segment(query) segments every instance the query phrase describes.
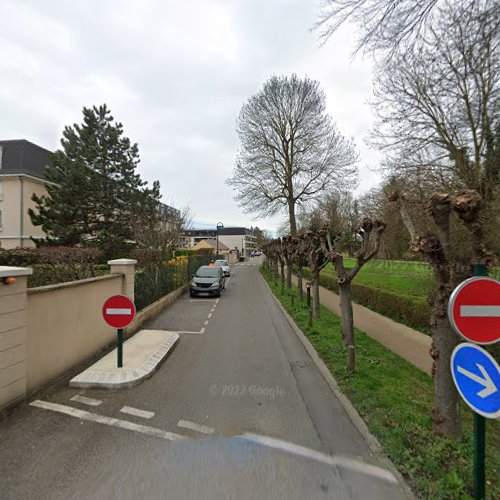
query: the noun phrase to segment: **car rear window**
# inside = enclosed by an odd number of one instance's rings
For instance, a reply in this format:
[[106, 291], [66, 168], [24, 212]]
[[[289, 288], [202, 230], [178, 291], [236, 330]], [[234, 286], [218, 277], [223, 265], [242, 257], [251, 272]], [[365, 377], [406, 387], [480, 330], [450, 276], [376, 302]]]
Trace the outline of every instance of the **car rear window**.
[[197, 277], [218, 277], [219, 275], [219, 270], [217, 267], [201, 266], [197, 271], [195, 275]]

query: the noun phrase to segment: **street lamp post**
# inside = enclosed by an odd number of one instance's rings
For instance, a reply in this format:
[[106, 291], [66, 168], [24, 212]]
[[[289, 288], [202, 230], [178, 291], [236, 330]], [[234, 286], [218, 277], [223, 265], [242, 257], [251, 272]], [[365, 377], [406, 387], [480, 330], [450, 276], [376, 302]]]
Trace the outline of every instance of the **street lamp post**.
[[216, 250], [217, 254], [216, 255], [216, 259], [220, 258], [219, 257], [219, 231], [224, 227], [222, 222], [218, 222], [216, 227], [217, 229], [216, 240], [216, 244], [217, 248]]

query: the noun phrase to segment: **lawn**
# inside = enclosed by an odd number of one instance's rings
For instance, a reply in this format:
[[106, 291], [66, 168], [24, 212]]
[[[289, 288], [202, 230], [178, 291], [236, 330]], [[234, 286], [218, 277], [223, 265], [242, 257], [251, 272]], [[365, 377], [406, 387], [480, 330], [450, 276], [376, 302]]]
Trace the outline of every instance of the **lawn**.
[[[307, 327], [308, 311], [306, 305], [297, 301], [292, 308], [289, 296], [279, 297], [279, 286], [263, 268], [263, 275], [288, 312], [309, 339], [330, 370], [341, 388], [363, 418], [371, 431], [379, 440], [383, 449], [403, 475], [419, 498], [432, 499], [453, 499], [470, 498], [472, 483], [472, 412], [463, 404], [463, 437], [454, 439], [439, 437], [432, 432], [430, 413], [433, 396], [433, 383], [431, 378], [360, 331], [356, 330], [357, 350], [357, 365], [355, 376], [346, 376], [346, 353], [340, 338], [340, 319], [325, 308], [321, 309], [321, 319], [316, 320], [312, 328]], [[487, 421], [487, 499], [500, 498], [500, 421]]]
[[[381, 260], [374, 260], [369, 262], [360, 270], [355, 279], [357, 282], [371, 286], [415, 297], [424, 298], [435, 289], [436, 283], [431, 267], [428, 264], [421, 262], [387, 261]], [[355, 259], [351, 258], [344, 258], [345, 267], [353, 268], [355, 264]], [[323, 272], [328, 273], [335, 273], [330, 263]]]

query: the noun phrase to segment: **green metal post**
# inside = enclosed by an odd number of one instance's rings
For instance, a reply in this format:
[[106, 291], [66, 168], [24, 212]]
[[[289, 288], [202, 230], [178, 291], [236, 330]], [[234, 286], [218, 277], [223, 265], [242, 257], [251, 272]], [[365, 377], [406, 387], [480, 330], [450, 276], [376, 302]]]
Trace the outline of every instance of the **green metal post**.
[[474, 412], [474, 461], [473, 465], [474, 485], [474, 498], [481, 500], [485, 500], [485, 447], [486, 425], [486, 418]]
[[[473, 466], [473, 476], [474, 498], [480, 500], [485, 500], [485, 459], [486, 437], [486, 418], [474, 412], [474, 425], [473, 448], [474, 457]], [[487, 270], [485, 264], [474, 264], [473, 269], [475, 276], [487, 276]]]
[[118, 368], [124, 367], [123, 366], [123, 328], [122, 330], [121, 328], [117, 330], [117, 364]]

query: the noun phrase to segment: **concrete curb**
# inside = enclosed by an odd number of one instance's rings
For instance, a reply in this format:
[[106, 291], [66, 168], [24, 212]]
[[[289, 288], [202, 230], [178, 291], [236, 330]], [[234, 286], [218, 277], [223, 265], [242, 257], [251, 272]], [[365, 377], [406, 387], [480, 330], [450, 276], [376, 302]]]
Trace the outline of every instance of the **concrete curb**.
[[313, 346], [285, 309], [279, 300], [272, 291], [264, 277], [262, 278], [271, 295], [315, 364], [336, 397], [346, 412], [354, 427], [358, 430], [372, 452], [394, 475], [400, 484], [405, 495], [410, 499], [415, 499], [415, 496], [401, 474], [393, 463], [383, 452], [380, 443], [376, 437], [371, 434], [366, 424], [350, 401], [342, 392], [330, 371]]
[[[165, 338], [140, 367], [130, 369], [124, 368], [117, 368], [113, 370], [103, 371], [93, 369], [99, 362], [99, 361], [72, 379], [70, 379], [69, 386], [73, 388], [121, 389], [131, 387], [140, 383], [154, 373], [173, 350], [179, 341], [179, 335], [171, 332], [165, 332]], [[133, 342], [142, 333], [148, 333], [147, 329], [141, 332], [125, 342], [124, 349], [128, 342]], [[116, 348], [106, 356], [115, 357]]]

